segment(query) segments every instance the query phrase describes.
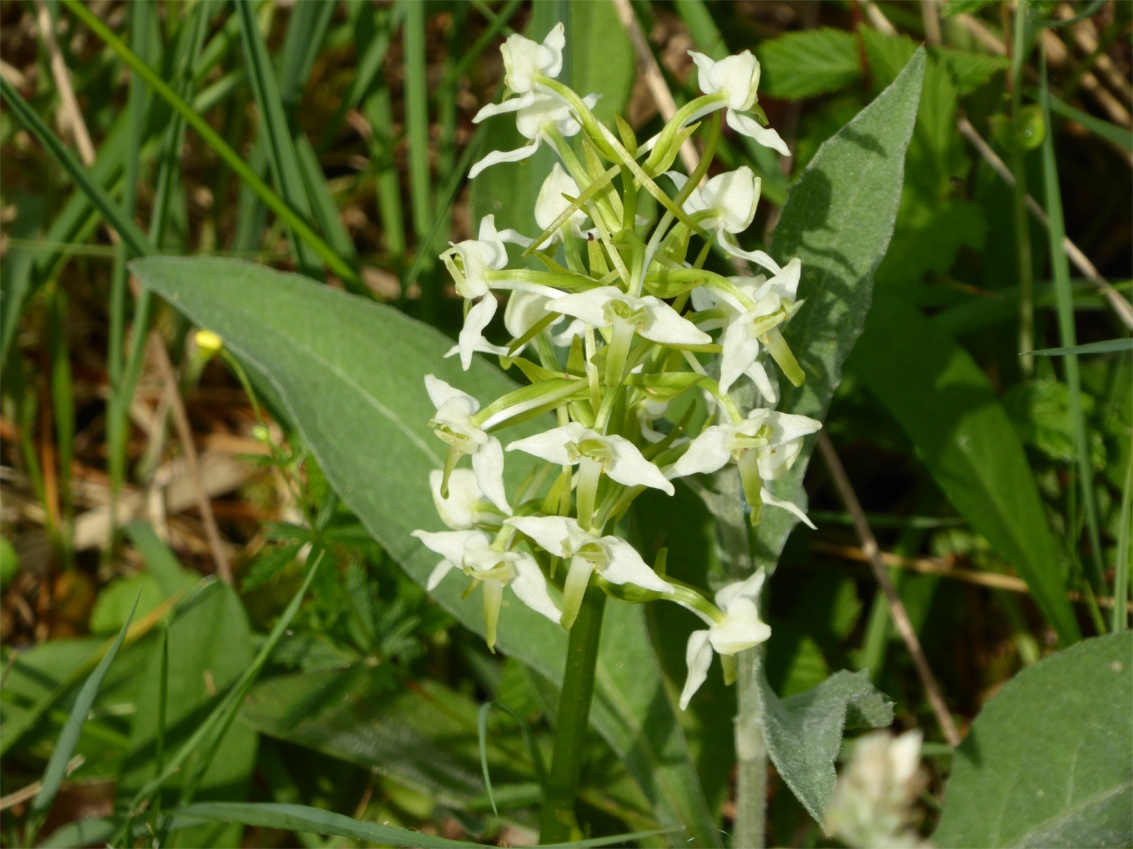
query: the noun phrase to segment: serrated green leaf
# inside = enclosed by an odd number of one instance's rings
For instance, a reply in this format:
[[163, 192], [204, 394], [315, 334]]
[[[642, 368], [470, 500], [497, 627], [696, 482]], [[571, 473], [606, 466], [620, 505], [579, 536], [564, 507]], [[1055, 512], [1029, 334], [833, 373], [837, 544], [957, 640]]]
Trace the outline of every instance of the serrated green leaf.
[[816, 821], [821, 823], [827, 806], [832, 797], [836, 780], [834, 761], [841, 749], [844, 729], [888, 726], [893, 720], [892, 703], [872, 687], [866, 670], [855, 672], [840, 671], [811, 690], [780, 700], [761, 674], [758, 691], [762, 702], [764, 730], [769, 752], [780, 774]]
[[788, 34], [761, 45], [758, 54], [762, 70], [761, 91], [769, 96], [793, 100], [802, 99], [842, 89], [859, 79], [862, 73], [862, 67], [857, 38], [850, 33], [830, 27]]
[[932, 48], [932, 54], [940, 60], [949, 73], [961, 96], [969, 94], [979, 88], [998, 72], [1009, 68], [1009, 61], [1004, 57], [977, 53], [941, 46]]
[[[303, 278], [232, 260], [155, 258], [133, 264], [138, 277], [196, 322], [218, 333], [242, 362], [269, 378], [335, 490], [415, 581], [425, 584], [437, 558], [409, 534], [419, 528], [440, 529], [427, 481], [428, 473], [443, 466], [445, 448], [426, 425], [435, 412], [424, 389], [424, 374], [431, 373], [487, 402], [517, 387], [497, 370], [477, 359], [468, 373], [442, 355], [452, 344], [446, 336], [389, 308], [314, 284]], [[642, 785], [661, 824], [683, 826], [688, 837], [716, 846], [721, 838], [706, 807], [663, 684], [638, 605], [609, 604], [606, 613], [592, 722]], [[502, 613], [497, 646], [551, 681], [561, 681], [566, 642], [563, 630], [514, 600]], [[434, 591], [439, 602], [475, 633], [485, 633], [480, 597], [462, 598], [464, 583], [449, 579]], [[508, 478], [518, 484], [530, 468], [522, 456], [508, 455]], [[502, 432], [503, 439], [517, 438], [538, 431], [538, 423]]]
[[1128, 720], [1133, 713], [1133, 692], [1129, 685], [1133, 648], [1133, 632], [1088, 639], [1019, 673], [983, 709], [953, 758], [953, 770], [946, 787], [942, 820], [931, 841], [938, 847], [1125, 847], [1133, 840], [1133, 731]]
[[1041, 610], [1065, 643], [1082, 638], [1076, 619], [1067, 599], [1057, 549], [1024, 451], [987, 377], [966, 351], [897, 294], [878, 290], [864, 334], [846, 367], [853, 369], [909, 435], [921, 459], [954, 506], [1026, 580]]

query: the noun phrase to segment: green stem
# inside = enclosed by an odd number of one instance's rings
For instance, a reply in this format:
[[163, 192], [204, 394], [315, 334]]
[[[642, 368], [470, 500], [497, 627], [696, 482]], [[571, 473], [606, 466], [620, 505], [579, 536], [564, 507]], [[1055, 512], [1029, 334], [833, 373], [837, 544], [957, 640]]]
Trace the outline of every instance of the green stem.
[[553, 758], [540, 819], [540, 844], [567, 842], [577, 828], [574, 806], [589, 726], [589, 715], [594, 686], [595, 673], [606, 594], [592, 585], [586, 592], [576, 620], [570, 632], [565, 673], [555, 733]]
[[762, 645], [738, 654], [738, 688], [740, 695], [735, 726], [735, 743], [737, 759], [736, 817], [735, 846], [761, 849], [765, 846], [767, 781], [767, 750], [762, 728], [762, 702], [756, 692], [762, 659]]
[[1020, 290], [1020, 321], [1019, 346], [1022, 353], [1020, 361], [1024, 376], [1029, 377], [1033, 373], [1034, 359], [1031, 353], [1034, 349], [1034, 336], [1033, 261], [1028, 212], [1026, 208], [1027, 187], [1026, 182], [1025, 153], [1019, 138], [1020, 117], [1022, 108], [1023, 72], [1030, 46], [1027, 16], [1027, 3], [1019, 2], [1017, 6], [1014, 24], [1011, 85], [1012, 101], [1012, 139], [1011, 162], [1015, 183], [1013, 205]]

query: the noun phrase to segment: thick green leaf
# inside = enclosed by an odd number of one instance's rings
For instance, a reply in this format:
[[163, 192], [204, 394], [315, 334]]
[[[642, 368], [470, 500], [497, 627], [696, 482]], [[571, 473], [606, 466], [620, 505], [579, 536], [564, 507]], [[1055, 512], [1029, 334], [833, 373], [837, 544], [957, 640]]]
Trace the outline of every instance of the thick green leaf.
[[769, 753], [780, 774], [813, 817], [820, 823], [833, 793], [836, 780], [834, 761], [840, 751], [844, 729], [888, 726], [893, 720], [892, 703], [872, 687], [866, 669], [855, 673], [840, 671], [811, 690], [780, 700], [761, 675], [759, 691], [762, 706], [763, 722]]
[[[427, 681], [407, 689], [370, 667], [360, 666], [287, 675], [266, 680], [254, 688], [241, 712], [242, 721], [263, 733], [372, 769], [426, 793], [449, 807], [486, 809], [486, 789], [482, 776], [477, 729], [478, 703], [438, 683]], [[487, 754], [494, 792], [499, 803], [535, 804], [541, 792], [525, 746], [511, 723], [496, 723], [489, 732]]]
[[1133, 713], [1133, 690], [1129, 687], [1133, 650], [1133, 631], [1087, 640], [1022, 671], [985, 706], [954, 756], [952, 774], [947, 784], [941, 823], [931, 840], [938, 847], [1126, 847], [1133, 841], [1133, 731], [1128, 720]]
[[[482, 845], [432, 836], [418, 831], [412, 831], [356, 820], [346, 816], [316, 808], [299, 805], [269, 803], [259, 804], [212, 803], [193, 805], [173, 811], [177, 818], [194, 818], [234, 822], [288, 831], [309, 832], [346, 837], [381, 845], [416, 847], [423, 849], [473, 849]], [[641, 832], [630, 834], [550, 845], [562, 849], [604, 846], [654, 836], [661, 832]]]
[[[168, 693], [163, 744], [166, 753], [175, 751], [192, 735], [221, 695], [231, 686], [252, 661], [251, 631], [242, 603], [231, 588], [218, 583], [169, 624]], [[154, 776], [159, 717], [159, 691], [162, 684], [162, 642], [154, 641], [141, 681], [130, 746], [118, 785], [121, 798], [128, 798]], [[257, 742], [255, 731], [238, 725], [227, 734], [221, 754], [205, 775], [198, 796], [209, 799], [243, 799], [254, 767]], [[190, 846], [230, 845], [239, 839], [239, 832], [213, 828], [195, 829], [178, 834], [169, 845]], [[193, 761], [164, 789], [165, 808], [176, 803], [181, 789], [193, 771]]]
[[[822, 419], [841, 377], [841, 366], [862, 329], [871, 298], [872, 275], [884, 255], [892, 233], [901, 190], [905, 150], [913, 130], [925, 64], [924, 53], [918, 52], [895, 82], [821, 148], [794, 188], [773, 236], [771, 254], [784, 260], [798, 255], [804, 270], [799, 293], [807, 301], [785, 329], [785, 336], [808, 378], [802, 387], [785, 391], [779, 409]], [[784, 510], [766, 510], [757, 536], [760, 561], [774, 564], [797, 520]], [[790, 473], [772, 486], [775, 496], [806, 504], [802, 481], [813, 445], [810, 438]]]
[[[333, 486], [371, 532], [418, 583], [425, 584], [437, 558], [409, 535], [415, 528], [441, 529], [427, 484], [428, 472], [443, 465], [444, 447], [426, 424], [435, 411], [424, 389], [423, 376], [429, 372], [487, 402], [516, 387], [497, 370], [479, 360], [465, 373], [454, 359], [442, 359], [452, 341], [392, 309], [314, 285], [306, 279], [241, 262], [214, 258], [186, 259], [163, 258], [133, 264], [140, 279], [204, 327], [217, 332], [238, 356], [273, 383]], [[720, 837], [706, 806], [650, 646], [640, 607], [612, 603], [607, 608], [592, 721], [645, 789], [660, 823], [686, 827], [686, 836], [713, 846]], [[498, 647], [552, 681], [561, 681], [565, 654], [565, 631], [509, 597], [500, 624]], [[462, 599], [464, 584], [450, 577], [434, 591], [438, 601], [472, 631], [484, 634], [483, 608], [478, 595]], [[528, 467], [523, 458], [509, 455], [509, 479], [522, 480]], [[502, 434], [518, 438], [538, 430], [538, 421]]]
[[1040, 609], [1065, 643], [1082, 638], [1066, 596], [1057, 544], [1049, 528], [1037, 488], [1019, 439], [985, 374], [965, 350], [916, 309], [895, 294], [879, 290], [863, 336], [848, 364], [885, 406], [910, 437], [921, 459], [956, 508], [1026, 580]]
[[862, 75], [862, 64], [857, 37], [850, 33], [830, 27], [787, 34], [761, 45], [758, 54], [762, 69], [761, 92], [773, 97], [789, 99], [802, 99], [841, 89], [856, 81]]

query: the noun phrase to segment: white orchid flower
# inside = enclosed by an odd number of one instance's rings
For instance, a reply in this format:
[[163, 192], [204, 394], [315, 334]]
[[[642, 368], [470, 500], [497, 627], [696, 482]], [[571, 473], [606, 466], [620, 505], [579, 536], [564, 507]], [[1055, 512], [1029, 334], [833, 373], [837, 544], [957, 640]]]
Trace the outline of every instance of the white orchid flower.
[[560, 22], [552, 28], [541, 44], [518, 34], [510, 35], [500, 49], [505, 67], [505, 85], [513, 92], [521, 95], [533, 91], [536, 75], [541, 74], [553, 78], [557, 77], [562, 68], [562, 55], [565, 44], [565, 26]]
[[[702, 222], [705, 227], [716, 231], [719, 244], [731, 255], [755, 262], [775, 274], [781, 271], [780, 266], [764, 251], [745, 251], [730, 236], [743, 232], [750, 227], [761, 195], [761, 180], [747, 165], [736, 170], [718, 175], [707, 181], [704, 186], [694, 189], [683, 205], [683, 209], [691, 215], [698, 213], [706, 213]], [[680, 192], [687, 181], [686, 177], [678, 172], [667, 172]]]
[[672, 585], [661, 579], [630, 544], [615, 536], [602, 536], [583, 529], [576, 520], [566, 517], [552, 516], [542, 517], [528, 516], [509, 519], [508, 523], [533, 540], [542, 548], [553, 555], [572, 560], [564, 585], [562, 624], [564, 628], [570, 628], [576, 617], [591, 574], [596, 572], [609, 583], [621, 585], [633, 585], [649, 591], [671, 594], [675, 591]]
[[533, 557], [523, 552], [501, 550], [493, 545], [487, 533], [475, 530], [459, 530], [435, 533], [418, 530], [412, 533], [430, 549], [444, 558], [431, 573], [426, 588], [433, 591], [452, 568], [458, 568], [483, 587], [487, 645], [494, 651], [496, 633], [504, 586], [510, 586], [517, 597], [530, 608], [557, 623], [562, 615], [549, 595], [545, 579]]
[[[532, 240], [511, 229], [497, 231], [493, 215], [487, 215], [481, 220], [477, 239], [464, 241], [454, 244], [440, 256], [454, 280], [457, 291], [464, 299], [476, 301], [468, 311], [456, 346], [464, 370], [469, 369], [473, 354], [478, 351], [506, 355], [506, 349], [491, 345], [483, 339], [483, 331], [497, 312], [498, 305], [492, 290], [525, 289], [558, 295], [558, 291], [548, 287], [502, 280], [491, 281], [490, 272], [505, 270], [508, 260], [505, 243], [517, 244], [523, 247], [530, 245]], [[453, 355], [451, 349], [445, 356]]]
[[703, 54], [690, 50], [689, 54], [698, 67], [698, 80], [701, 91], [706, 95], [720, 94], [720, 103], [708, 112], [721, 107], [726, 108], [726, 123], [737, 132], [751, 138], [761, 145], [771, 148], [786, 156], [790, 155], [789, 149], [775, 130], [764, 127], [751, 117], [743, 114], [753, 108], [757, 101], [757, 90], [760, 79], [760, 66], [758, 60], [748, 50], [716, 62]]
[[457, 455], [467, 454], [472, 456], [472, 467], [478, 486], [488, 499], [507, 514], [511, 513], [503, 484], [504, 456], [502, 446], [497, 438], [488, 434], [475, 423], [472, 417], [480, 408], [479, 401], [430, 374], [425, 377], [426, 390], [437, 411], [430, 423], [437, 436], [447, 443]]
[[611, 479], [626, 486], [643, 486], [659, 489], [671, 495], [675, 492], [673, 486], [655, 465], [646, 459], [632, 442], [620, 436], [601, 434], [575, 421], [536, 435], [512, 442], [506, 449], [523, 451], [557, 465], [568, 466], [588, 461], [593, 462]]
[[758, 359], [763, 346], [767, 341], [767, 333], [788, 320], [803, 305], [796, 298], [801, 272], [801, 262], [795, 257], [778, 274], [764, 282], [748, 295], [755, 304], [751, 309], [737, 315], [728, 323], [722, 338], [722, 354], [720, 370], [720, 390], [726, 393], [741, 374], [748, 374], [755, 382], [758, 389], [773, 404], [777, 399], [777, 392], [771, 387], [770, 378]]
[[680, 708], [685, 710], [693, 696], [706, 679], [714, 652], [722, 656], [732, 656], [767, 640], [771, 633], [770, 627], [759, 618], [758, 597], [766, 576], [762, 568], [744, 581], [730, 584], [715, 594], [715, 602], [722, 615], [714, 621], [701, 614], [709, 626], [708, 630], [695, 631], [690, 635], [686, 652], [688, 676], [680, 698]]
[[804, 437], [821, 429], [821, 423], [806, 416], [781, 413], [759, 408], [751, 411], [746, 419], [738, 424], [727, 423], [708, 427], [692, 441], [687, 451], [666, 473], [670, 479], [700, 473], [715, 472], [733, 459], [738, 463], [745, 492], [754, 511], [757, 505], [765, 504], [787, 510], [811, 527], [815, 527], [797, 505], [776, 498], [762, 486], [762, 481], [777, 479], [786, 473], [801, 451]]
[[[504, 162], [518, 162], [532, 156], [551, 133], [566, 138], [576, 135], [582, 127], [568, 105], [554, 95], [541, 91], [530, 91], [520, 97], [484, 106], [473, 119], [474, 124], [500, 114], [516, 112], [516, 127], [522, 136], [530, 140], [529, 144], [511, 151], [493, 151], [473, 165], [469, 172], [469, 178], [473, 179], [486, 168]], [[600, 95], [591, 94], [582, 99], [590, 109], [598, 102]]]
[[653, 296], [635, 297], [627, 294], [615, 286], [605, 286], [561, 297], [555, 300], [549, 307], [552, 311], [578, 318], [586, 324], [597, 328], [613, 326], [617, 321], [625, 321], [632, 325], [638, 335], [659, 344], [677, 346], [691, 346], [711, 343], [711, 338], [692, 323], [682, 317], [668, 304]]
[[[474, 471], [464, 468], [453, 469], [449, 476], [447, 497], [443, 493], [444, 473], [440, 470], [430, 471], [429, 481], [435, 506], [442, 521], [452, 530], [468, 530], [481, 523], [500, 523], [500, 517], [498, 513], [490, 509], [490, 503], [479, 484]], [[502, 491], [503, 485], [501, 479], [498, 486]]]

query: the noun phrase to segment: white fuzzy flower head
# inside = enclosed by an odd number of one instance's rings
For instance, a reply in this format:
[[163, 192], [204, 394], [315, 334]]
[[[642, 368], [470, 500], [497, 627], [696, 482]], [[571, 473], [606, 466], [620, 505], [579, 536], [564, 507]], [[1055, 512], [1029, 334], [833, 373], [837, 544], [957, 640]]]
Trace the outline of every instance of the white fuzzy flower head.
[[510, 35], [501, 49], [505, 70], [505, 84], [513, 93], [524, 94], [534, 89], [536, 76], [541, 74], [555, 79], [562, 70], [562, 55], [565, 44], [565, 26], [560, 22], [553, 27], [541, 44], [517, 34]]
[[721, 618], [711, 623], [709, 629], [694, 632], [690, 636], [686, 652], [688, 677], [680, 698], [680, 708], [685, 711], [692, 697], [707, 678], [713, 653], [725, 656], [731, 656], [765, 641], [770, 637], [771, 628], [759, 618], [758, 598], [767, 574], [761, 569], [744, 581], [730, 584], [716, 593], [715, 602], [722, 614]]
[[521, 552], [502, 550], [492, 545], [490, 537], [477, 529], [433, 533], [419, 530], [412, 533], [429, 548], [444, 558], [433, 571], [427, 583], [427, 589], [434, 590], [452, 568], [460, 569], [477, 584], [483, 585], [488, 648], [494, 648], [497, 625], [504, 586], [510, 586], [520, 601], [552, 621], [558, 622], [561, 614], [551, 599], [542, 573], [531, 555]]
[[675, 492], [673, 486], [654, 464], [644, 458], [639, 449], [624, 437], [600, 434], [575, 421], [566, 425], [511, 443], [507, 450], [520, 450], [557, 465], [567, 466], [577, 464], [584, 459], [595, 462], [609, 478], [626, 486], [644, 486], [659, 489], [671, 495]]
[[437, 411], [429, 423], [436, 435], [458, 453], [471, 455], [473, 469], [478, 487], [494, 504], [506, 513], [510, 514], [503, 483], [504, 460], [502, 447], [498, 439], [482, 430], [472, 418], [481, 406], [477, 400], [432, 375], [425, 375], [426, 390]]
[[660, 578], [645, 562], [630, 544], [615, 536], [602, 536], [585, 530], [573, 518], [554, 516], [542, 517], [528, 516], [509, 519], [508, 523], [533, 540], [547, 552], [571, 561], [564, 588], [562, 625], [567, 628], [572, 625], [592, 573], [596, 572], [610, 584], [631, 585], [652, 592], [672, 594], [674, 590], [672, 585]]
[[716, 61], [703, 54], [690, 50], [689, 54], [698, 67], [698, 81], [702, 92], [707, 95], [719, 94], [726, 109], [726, 121], [734, 130], [753, 139], [759, 144], [776, 150], [783, 155], [790, 156], [789, 150], [776, 131], [763, 126], [749, 116], [742, 114], [752, 109], [757, 104], [757, 90], [760, 79], [760, 67], [757, 59], [748, 51]]
[[922, 732], [913, 730], [895, 737], [885, 730], [862, 736], [854, 745], [851, 759], [838, 778], [833, 798], [826, 814], [825, 829], [849, 846], [875, 846], [887, 849], [915, 849], [926, 845], [910, 826], [910, 815], [925, 781], [924, 774], [919, 770]]

